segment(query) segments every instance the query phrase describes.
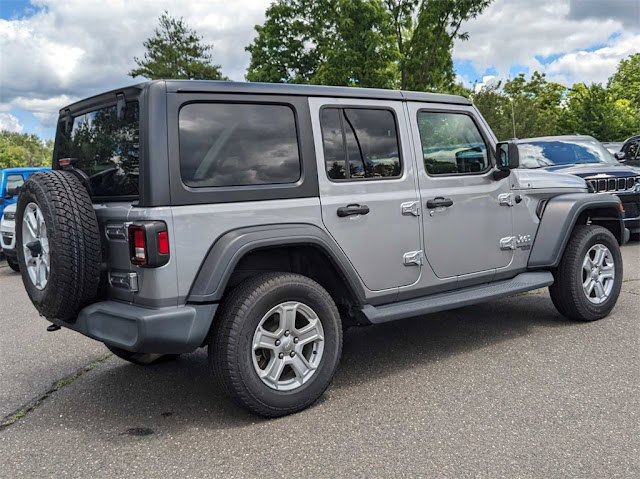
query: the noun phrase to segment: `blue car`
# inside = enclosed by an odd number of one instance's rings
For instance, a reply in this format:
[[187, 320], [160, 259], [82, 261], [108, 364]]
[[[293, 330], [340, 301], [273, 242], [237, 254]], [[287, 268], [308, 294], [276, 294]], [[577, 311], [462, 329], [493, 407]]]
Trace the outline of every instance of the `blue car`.
[[36, 172], [51, 169], [44, 167], [26, 167], [22, 168], [9, 168], [0, 170], [0, 218], [2, 217], [5, 207], [16, 202], [18, 197], [15, 190], [23, 185], [28, 176]]

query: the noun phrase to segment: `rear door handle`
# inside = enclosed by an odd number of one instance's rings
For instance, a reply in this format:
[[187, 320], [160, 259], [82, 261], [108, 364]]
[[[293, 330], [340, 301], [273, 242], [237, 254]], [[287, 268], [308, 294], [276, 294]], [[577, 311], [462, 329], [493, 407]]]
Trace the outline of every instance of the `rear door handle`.
[[340, 217], [344, 217], [352, 215], [364, 215], [368, 214], [370, 210], [367, 205], [351, 204], [344, 207], [339, 207], [337, 210], [337, 215]]
[[452, 199], [448, 198], [440, 197], [436, 197], [436, 198], [428, 200], [426, 204], [427, 208], [432, 209], [434, 209], [440, 207], [449, 207], [453, 205], [453, 203]]

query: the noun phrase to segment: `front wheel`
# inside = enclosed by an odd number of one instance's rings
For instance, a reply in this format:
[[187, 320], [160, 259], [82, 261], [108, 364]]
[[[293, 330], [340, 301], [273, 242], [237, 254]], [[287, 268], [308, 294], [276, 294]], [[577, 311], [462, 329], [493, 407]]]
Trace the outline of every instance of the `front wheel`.
[[555, 282], [549, 289], [552, 301], [559, 312], [570, 319], [585, 321], [593, 321], [607, 316], [616, 304], [621, 288], [623, 273], [623, 264], [618, 242], [609, 230], [599, 226], [576, 225], [555, 274]]
[[237, 286], [221, 307], [209, 345], [209, 359], [215, 375], [235, 401], [252, 412], [267, 417], [277, 417], [297, 412], [313, 404], [323, 393], [330, 383], [338, 364], [342, 347], [342, 330], [340, 316], [333, 300], [326, 290], [308, 277], [290, 273], [266, 273], [251, 278]]

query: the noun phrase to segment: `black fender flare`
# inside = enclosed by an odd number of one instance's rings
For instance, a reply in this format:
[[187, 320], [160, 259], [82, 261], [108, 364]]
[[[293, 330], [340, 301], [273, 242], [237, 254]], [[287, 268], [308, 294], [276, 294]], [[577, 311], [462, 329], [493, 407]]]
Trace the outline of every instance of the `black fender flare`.
[[220, 301], [231, 275], [241, 258], [252, 251], [268, 247], [300, 245], [311, 245], [320, 249], [333, 264], [344, 279], [357, 301], [361, 303], [365, 303], [365, 292], [363, 284], [353, 266], [344, 253], [333, 239], [323, 230], [315, 225], [307, 224], [279, 224], [238, 228], [227, 232], [219, 237], [210, 248], [202, 263], [190, 290], [187, 301], [193, 303], [203, 303]]
[[606, 222], [621, 246], [625, 240], [625, 231], [622, 213], [620, 208], [621, 202], [617, 196], [606, 194], [584, 193], [572, 193], [555, 196], [546, 203], [528, 261], [528, 268], [554, 268], [558, 266], [571, 233], [578, 219], [583, 212], [593, 210], [592, 222]]

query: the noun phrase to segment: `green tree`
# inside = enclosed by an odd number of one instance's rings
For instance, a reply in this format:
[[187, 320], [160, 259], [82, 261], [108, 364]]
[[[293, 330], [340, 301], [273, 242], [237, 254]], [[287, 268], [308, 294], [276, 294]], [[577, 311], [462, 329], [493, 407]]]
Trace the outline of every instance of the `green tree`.
[[559, 122], [563, 113], [562, 102], [567, 90], [563, 85], [547, 81], [545, 75], [535, 71], [528, 81], [523, 73], [503, 84], [499, 82], [483, 87], [471, 95], [472, 100], [487, 120], [497, 137], [502, 140], [514, 137], [524, 138], [559, 134], [560, 130]]
[[222, 76], [219, 65], [213, 64], [211, 52], [213, 45], [203, 43], [200, 36], [186, 25], [182, 18], [178, 19], [172, 18], [166, 11], [159, 17], [159, 27], [154, 30], [154, 35], [146, 40], [143, 44], [146, 49], [143, 59], [133, 57], [138, 67], [127, 73], [132, 77], [142, 76], [151, 79], [200, 79], [219, 80], [228, 78]]
[[616, 100], [611, 93], [599, 83], [594, 83], [589, 86], [582, 84], [574, 84], [567, 97], [565, 110], [560, 122], [563, 133], [570, 134], [574, 133], [590, 135], [601, 141], [621, 141], [640, 130], [640, 119], [636, 109], [632, 107], [629, 100]]
[[405, 88], [419, 90], [447, 89], [453, 86], [454, 76], [451, 52], [454, 39], [465, 40], [469, 35], [459, 32], [463, 22], [478, 15], [492, 0], [320, 0], [278, 0], [267, 9], [265, 23], [256, 27], [257, 37], [246, 49], [252, 55], [246, 77], [250, 81], [347, 85], [387, 88]]
[[0, 133], [0, 168], [42, 166], [51, 166], [53, 146], [52, 140], [43, 141], [35, 135], [31, 134], [2, 131]]
[[461, 32], [461, 27], [464, 21], [476, 17], [490, 4], [492, 0], [425, 0], [416, 3], [418, 9], [416, 20], [411, 22], [406, 30], [410, 34], [404, 48], [400, 51], [401, 89], [420, 91], [445, 88], [454, 83], [455, 74], [453, 68], [452, 52], [453, 44], [456, 39], [463, 41], [468, 40], [469, 36], [467, 32]]
[[607, 86], [616, 100], [629, 100], [631, 107], [638, 109], [638, 113], [640, 116], [640, 53], [636, 53], [621, 61], [618, 66], [616, 71], [608, 81]]

